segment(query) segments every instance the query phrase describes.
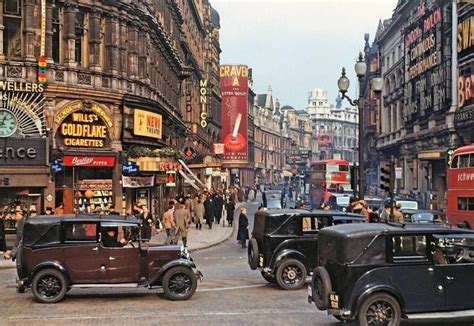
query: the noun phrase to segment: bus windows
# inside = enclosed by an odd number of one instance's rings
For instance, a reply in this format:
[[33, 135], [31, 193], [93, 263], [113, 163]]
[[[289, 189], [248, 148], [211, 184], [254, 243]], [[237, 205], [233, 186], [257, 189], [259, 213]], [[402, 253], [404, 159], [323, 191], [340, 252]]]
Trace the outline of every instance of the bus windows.
[[474, 154], [471, 154], [470, 157], [470, 165], [468, 166], [473, 167], [474, 167]]
[[454, 168], [458, 168], [458, 166], [459, 156], [457, 155], [455, 156], [454, 156], [451, 162], [451, 166], [449, 167]]
[[466, 211], [466, 210], [470, 211], [474, 211], [474, 197], [458, 197], [457, 200], [457, 204], [458, 210], [461, 210]]
[[459, 155], [459, 168], [465, 168], [469, 167], [469, 154]]

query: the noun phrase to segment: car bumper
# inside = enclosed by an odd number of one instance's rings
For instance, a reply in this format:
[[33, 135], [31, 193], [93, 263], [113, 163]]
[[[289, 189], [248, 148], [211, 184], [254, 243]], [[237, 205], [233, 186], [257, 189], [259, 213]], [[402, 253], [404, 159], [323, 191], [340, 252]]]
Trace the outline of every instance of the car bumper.
[[202, 282], [204, 278], [202, 272], [198, 270], [196, 270], [195, 273], [196, 277]]

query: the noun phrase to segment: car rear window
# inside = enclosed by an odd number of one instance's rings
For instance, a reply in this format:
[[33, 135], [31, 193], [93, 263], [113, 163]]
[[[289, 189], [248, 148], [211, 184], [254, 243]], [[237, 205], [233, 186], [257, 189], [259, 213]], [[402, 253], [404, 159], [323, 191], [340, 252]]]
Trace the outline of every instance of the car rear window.
[[403, 235], [401, 236], [394, 236], [391, 238], [392, 244], [392, 250], [393, 258], [394, 262], [410, 260], [411, 261], [423, 261], [427, 260], [427, 244], [425, 235]]
[[79, 241], [84, 242], [82, 241], [89, 242], [95, 242], [97, 239], [97, 223], [87, 222], [69, 222], [65, 223], [64, 230], [65, 237], [65, 241], [69, 241], [74, 242]]
[[350, 197], [346, 196], [340, 196], [342, 197], [337, 197], [336, 202], [337, 200], [337, 205], [342, 206], [348, 206], [349, 204]]

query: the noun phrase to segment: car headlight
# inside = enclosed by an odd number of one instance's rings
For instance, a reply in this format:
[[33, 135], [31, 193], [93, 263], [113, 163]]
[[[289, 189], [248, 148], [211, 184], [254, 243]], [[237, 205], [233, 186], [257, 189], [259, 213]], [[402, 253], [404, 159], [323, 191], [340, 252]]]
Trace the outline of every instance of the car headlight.
[[185, 249], [184, 245], [181, 250], [181, 257], [186, 259], [190, 260], [190, 255], [187, 249], [186, 247]]

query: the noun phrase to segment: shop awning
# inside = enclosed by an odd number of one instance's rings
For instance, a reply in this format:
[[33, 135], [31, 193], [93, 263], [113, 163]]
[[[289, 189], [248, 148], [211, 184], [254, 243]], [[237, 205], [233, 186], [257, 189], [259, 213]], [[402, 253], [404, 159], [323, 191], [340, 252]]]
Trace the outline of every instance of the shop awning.
[[180, 175], [184, 178], [185, 182], [186, 183], [190, 185], [195, 189], [199, 191], [200, 189], [195, 183], [195, 181], [190, 179], [183, 170], [179, 170]]
[[202, 186], [202, 188], [205, 188], [205, 186], [196, 176], [189, 168], [185, 163], [183, 160], [179, 159], [179, 162], [185, 169], [196, 181], [196, 182]]

